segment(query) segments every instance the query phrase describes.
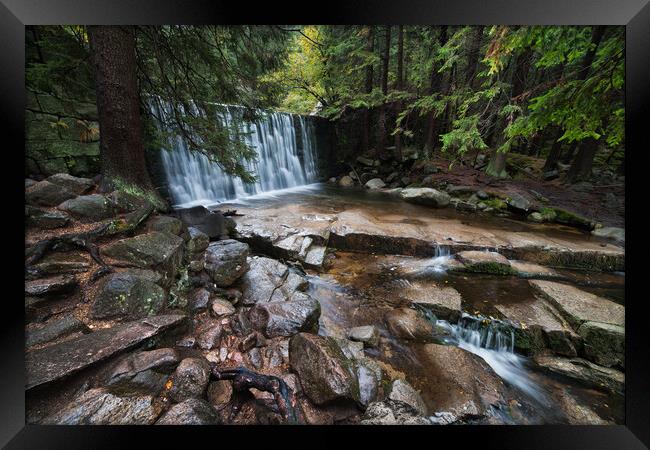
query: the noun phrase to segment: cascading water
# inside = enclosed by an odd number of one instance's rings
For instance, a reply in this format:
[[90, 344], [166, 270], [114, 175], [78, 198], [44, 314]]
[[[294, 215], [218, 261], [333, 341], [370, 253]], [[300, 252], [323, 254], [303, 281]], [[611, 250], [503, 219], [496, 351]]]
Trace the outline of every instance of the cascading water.
[[[245, 183], [238, 177], [226, 174], [216, 163], [211, 163], [206, 156], [189, 150], [184, 139], [178, 136], [173, 140], [170, 151], [162, 151], [162, 162], [172, 200], [177, 207], [191, 206], [201, 204], [208, 205], [267, 192], [307, 185], [317, 181], [316, 152], [316, 142], [314, 124], [305, 117], [286, 113], [272, 112], [262, 113], [260, 119], [253, 121], [242, 120], [243, 107], [225, 106], [223, 112], [216, 117], [232, 135], [239, 135], [246, 144], [255, 150], [257, 156], [256, 161], [243, 162], [246, 169], [258, 177], [255, 183]], [[299, 149], [298, 136], [302, 144]]]
[[549, 407], [550, 403], [543, 392], [531, 379], [525, 367], [525, 360], [514, 352], [515, 335], [513, 329], [500, 321], [472, 316], [464, 313], [457, 324], [450, 324], [445, 321], [437, 321], [438, 325], [444, 327], [450, 332], [452, 341], [461, 348], [477, 355], [484, 359], [497, 375], [529, 396], [544, 406]]

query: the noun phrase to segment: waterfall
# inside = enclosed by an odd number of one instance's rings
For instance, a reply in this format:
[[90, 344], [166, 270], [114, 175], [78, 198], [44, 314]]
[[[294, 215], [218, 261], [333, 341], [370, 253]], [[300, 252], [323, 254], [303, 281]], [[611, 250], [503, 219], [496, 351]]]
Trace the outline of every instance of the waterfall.
[[[207, 205], [267, 192], [306, 185], [317, 181], [316, 144], [314, 123], [305, 117], [292, 114], [276, 112], [263, 112], [258, 120], [246, 121], [242, 119], [243, 107], [225, 105], [223, 111], [214, 119], [219, 121], [228, 129], [232, 136], [240, 136], [247, 145], [254, 149], [257, 157], [255, 161], [243, 162], [246, 169], [257, 177], [255, 183], [245, 183], [238, 177], [226, 174], [217, 164], [210, 161], [206, 156], [189, 150], [184, 139], [178, 135], [171, 141], [171, 151], [162, 151], [162, 165], [166, 178], [169, 192], [176, 207], [196, 205], [200, 204]], [[298, 138], [303, 145], [298, 146]]]

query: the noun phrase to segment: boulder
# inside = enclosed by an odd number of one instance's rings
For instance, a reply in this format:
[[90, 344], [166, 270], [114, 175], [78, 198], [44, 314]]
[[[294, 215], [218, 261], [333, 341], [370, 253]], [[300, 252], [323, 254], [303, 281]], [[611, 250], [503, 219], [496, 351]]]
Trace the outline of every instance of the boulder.
[[407, 404], [414, 408], [418, 413], [420, 415], [424, 416], [427, 412], [427, 407], [419, 393], [408, 383], [404, 380], [399, 379], [392, 382], [388, 389], [387, 396], [389, 400], [402, 402]]
[[506, 200], [506, 204], [512, 209], [518, 212], [526, 213], [530, 210], [531, 206], [531, 202], [520, 194], [518, 193], [514, 193], [509, 196]]
[[183, 254], [183, 246], [184, 242], [182, 238], [168, 233], [152, 231], [148, 233], [129, 238], [122, 239], [108, 244], [101, 252], [105, 255], [110, 257], [119, 263], [142, 268], [152, 268], [163, 272], [168, 278], [173, 279], [176, 272], [181, 265]]
[[299, 333], [291, 338], [289, 342], [289, 359], [291, 368], [299, 377], [303, 391], [314, 404], [321, 405], [336, 400], [351, 400], [357, 403], [360, 399], [359, 386], [353, 362], [343, 354], [336, 341], [329, 337], [325, 337], [304, 333]]
[[127, 212], [134, 211], [140, 207], [145, 200], [144, 199], [133, 194], [131, 194], [122, 190], [116, 190], [106, 195], [106, 198], [110, 203], [115, 211], [119, 213], [123, 213]]
[[90, 309], [90, 318], [102, 320], [116, 318], [124, 318], [135, 319], [156, 314], [164, 308], [167, 296], [163, 288], [144, 276], [128, 271], [115, 273], [106, 276], [99, 288]]
[[[107, 381], [107, 385], [122, 384], [131, 381], [139, 375], [147, 371], [154, 371], [160, 373], [169, 373], [180, 363], [180, 357], [177, 351], [171, 348], [162, 348], [149, 351], [143, 351], [129, 355], [117, 363], [112, 370]], [[162, 387], [166, 378], [165, 379], [160, 385]]]
[[581, 358], [567, 358], [548, 356], [539, 356], [534, 359], [537, 366], [547, 371], [567, 377], [591, 387], [602, 389], [619, 394], [624, 394], [625, 382], [625, 374], [615, 369], [603, 367]]
[[400, 197], [406, 202], [441, 208], [450, 204], [450, 197], [447, 193], [431, 188], [406, 188], [399, 193]]
[[509, 260], [502, 255], [496, 252], [480, 251], [463, 251], [456, 254], [456, 257], [464, 266], [463, 270], [471, 272], [486, 273], [501, 275], [509, 275], [513, 273]]
[[586, 358], [600, 365], [607, 367], [618, 366], [625, 367], [625, 330], [623, 326], [607, 323], [589, 321], [584, 323], [578, 328], [577, 332], [583, 339], [584, 344], [583, 351]]
[[204, 266], [205, 270], [217, 286], [222, 287], [227, 287], [231, 285], [245, 273], [249, 268], [247, 261], [249, 253], [249, 245], [232, 239], [228, 239], [211, 243], [206, 250]]
[[361, 342], [371, 347], [377, 347], [379, 343], [379, 333], [376, 327], [369, 325], [367, 326], [363, 326], [355, 327], [349, 330], [348, 335], [349, 339], [356, 341]]
[[249, 306], [263, 302], [287, 300], [297, 291], [304, 291], [308, 286], [307, 280], [301, 275], [286, 265], [274, 259], [263, 257], [253, 257], [248, 259], [248, 263], [250, 268], [241, 279], [241, 284], [243, 304]]
[[374, 178], [369, 180], [365, 183], [365, 187], [368, 189], [372, 190], [384, 188], [387, 185], [379, 178]]
[[50, 425], [152, 425], [163, 410], [163, 404], [156, 399], [151, 393], [116, 391], [110, 388], [95, 388], [87, 391], [57, 412], [43, 420], [43, 424]]
[[69, 292], [75, 288], [78, 284], [74, 276], [70, 275], [61, 275], [47, 278], [34, 280], [25, 282], [25, 296], [47, 296], [61, 294]]
[[207, 309], [209, 305], [210, 298], [210, 294], [208, 290], [204, 288], [198, 288], [194, 293], [190, 302], [190, 308], [192, 312], [198, 312]]
[[59, 318], [57, 318], [48, 322], [41, 327], [37, 328], [27, 329], [25, 335], [25, 346], [28, 347], [45, 343], [73, 333], [89, 331], [85, 324], [69, 314]]
[[187, 317], [183, 315], [163, 315], [146, 318], [138, 321], [115, 325], [111, 328], [100, 329], [91, 333], [46, 347], [25, 353], [26, 379], [26, 389], [45, 384], [62, 378], [126, 350], [141, 344], [149, 339], [181, 326], [185, 323]]
[[338, 181], [339, 186], [344, 187], [350, 187], [354, 186], [354, 181], [350, 176], [346, 175], [345, 175]]
[[76, 194], [61, 186], [47, 181], [41, 181], [26, 189], [25, 194], [25, 202], [30, 205], [47, 206], [56, 206], [69, 199], [76, 197]]
[[205, 392], [209, 381], [210, 373], [209, 363], [204, 358], [185, 358], [180, 363], [174, 372], [171, 379], [172, 385], [169, 394], [172, 399], [177, 402], [182, 402], [187, 399], [192, 398], [201, 398]]
[[208, 400], [213, 407], [218, 410], [225, 408], [232, 398], [233, 391], [232, 382], [228, 380], [211, 381], [207, 390], [207, 396]]
[[175, 235], [180, 235], [182, 231], [183, 227], [182, 221], [177, 218], [169, 216], [157, 215], [150, 218], [147, 222], [146, 227], [147, 231], [151, 231], [166, 232]]
[[430, 342], [436, 340], [436, 331], [434, 325], [415, 310], [408, 308], [400, 308], [392, 310], [385, 314], [384, 319], [391, 334], [397, 339], [410, 340], [421, 342]]
[[430, 425], [431, 421], [428, 418], [420, 416], [418, 411], [406, 403], [388, 400], [384, 400], [386, 401], [370, 403], [361, 419], [360, 424], [365, 425]]
[[65, 213], [61, 211], [48, 211], [27, 205], [25, 207], [25, 216], [27, 220], [27, 224], [36, 227], [46, 229], [52, 229], [66, 226], [70, 221], [70, 217]]
[[58, 205], [58, 209], [66, 212], [77, 219], [82, 222], [94, 222], [103, 220], [114, 216], [115, 212], [111, 204], [103, 195], [96, 194], [80, 196], [67, 200]]
[[220, 211], [210, 211], [203, 206], [197, 206], [191, 208], [179, 209], [175, 211], [176, 216], [181, 220], [189, 227], [193, 227], [208, 235], [210, 239], [227, 239], [230, 233], [234, 231], [235, 227], [234, 221], [228, 217], [224, 217]]
[[205, 400], [196, 398], [190, 398], [182, 402], [172, 406], [167, 412], [165, 412], [155, 424], [158, 425], [214, 425], [219, 423], [219, 418], [215, 409]]
[[280, 336], [287, 337], [292, 336], [301, 331], [316, 331], [318, 328], [318, 321], [321, 311], [319, 302], [306, 294], [299, 292], [295, 292], [288, 300], [284, 301], [258, 302], [251, 310], [249, 314], [250, 322], [254, 328], [264, 333], [265, 337], [272, 338]]
[[197, 228], [193, 227], [188, 227], [188, 231], [189, 239], [186, 244], [187, 253], [191, 255], [196, 254], [202, 252], [207, 249], [210, 242], [209, 236], [201, 231]]
[[60, 173], [52, 175], [46, 179], [49, 182], [60, 186], [77, 195], [84, 194], [89, 191], [94, 187], [94, 180], [87, 178], [81, 178], [70, 175], [66, 173]]

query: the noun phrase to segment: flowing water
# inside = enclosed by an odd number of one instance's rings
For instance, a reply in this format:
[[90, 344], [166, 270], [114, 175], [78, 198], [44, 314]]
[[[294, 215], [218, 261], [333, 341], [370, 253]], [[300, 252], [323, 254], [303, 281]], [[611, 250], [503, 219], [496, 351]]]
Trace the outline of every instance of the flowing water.
[[236, 106], [225, 106], [223, 112], [215, 118], [228, 132], [231, 137], [239, 136], [256, 154], [255, 161], [243, 161], [245, 168], [257, 178], [254, 183], [245, 183], [238, 177], [229, 175], [217, 164], [211, 161], [204, 155], [189, 151], [186, 141], [178, 135], [171, 143], [172, 150], [162, 152], [162, 162], [170, 194], [177, 208], [202, 204], [209, 205], [232, 199], [249, 197], [254, 195], [307, 185], [316, 181], [317, 176], [316, 157], [317, 153], [314, 125], [307, 117], [292, 114], [275, 112], [261, 112], [260, 118], [250, 121], [243, 118], [244, 109]]

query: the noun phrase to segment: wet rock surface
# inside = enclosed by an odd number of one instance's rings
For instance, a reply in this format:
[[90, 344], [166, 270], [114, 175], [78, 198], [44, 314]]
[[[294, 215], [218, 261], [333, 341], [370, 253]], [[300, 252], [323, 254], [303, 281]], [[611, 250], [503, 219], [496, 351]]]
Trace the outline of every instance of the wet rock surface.
[[97, 194], [91, 195], [79, 196], [61, 203], [57, 208], [63, 211], [74, 217], [82, 222], [94, 222], [109, 218], [116, 214], [110, 202], [103, 195]]
[[26, 347], [31, 347], [35, 345], [39, 345], [59, 338], [63, 336], [78, 332], [84, 332], [88, 331], [87, 326], [70, 314], [47, 322], [41, 327], [26, 330], [25, 341]]
[[318, 319], [321, 312], [319, 303], [304, 293], [299, 292], [295, 292], [289, 299], [282, 301], [259, 302], [250, 310], [249, 317], [251, 323], [254, 328], [264, 333], [266, 337], [271, 338], [280, 336], [287, 337], [291, 336], [301, 331], [316, 331], [318, 327]]
[[134, 319], [153, 315], [161, 311], [165, 305], [167, 297], [164, 289], [139, 272], [127, 271], [109, 275], [104, 279], [90, 310], [90, 316], [96, 319], [110, 319], [115, 317]]
[[232, 239], [228, 239], [211, 243], [206, 250], [204, 266], [206, 271], [217, 286], [223, 287], [227, 287], [231, 285], [247, 271], [249, 267], [247, 262], [247, 258], [249, 254], [249, 245]]
[[180, 403], [173, 405], [168, 411], [164, 413], [156, 423], [156, 425], [214, 425], [219, 423], [219, 419], [217, 413], [211, 405], [203, 399], [191, 398]]
[[43, 206], [56, 206], [69, 199], [73, 198], [77, 195], [64, 187], [47, 181], [41, 181], [26, 189], [25, 196], [26, 203], [30, 205]]

